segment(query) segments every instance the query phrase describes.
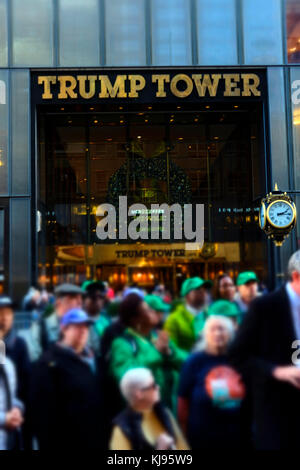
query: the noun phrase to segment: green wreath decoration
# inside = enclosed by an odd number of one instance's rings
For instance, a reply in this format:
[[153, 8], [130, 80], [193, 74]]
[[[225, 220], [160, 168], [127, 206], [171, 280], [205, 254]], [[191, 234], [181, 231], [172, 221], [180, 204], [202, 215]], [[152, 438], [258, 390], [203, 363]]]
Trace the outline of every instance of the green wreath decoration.
[[[130, 158], [127, 158], [124, 164], [110, 177], [108, 185], [107, 202], [117, 207], [119, 203], [119, 196], [127, 195], [127, 184], [128, 174], [130, 181], [146, 178], [150, 178], [158, 181], [167, 182], [167, 167], [166, 154], [162, 154], [151, 158], [146, 158], [137, 154], [131, 154]], [[178, 203], [182, 206], [191, 202], [192, 193], [190, 180], [182, 169], [172, 161], [169, 161], [169, 190], [170, 204]]]

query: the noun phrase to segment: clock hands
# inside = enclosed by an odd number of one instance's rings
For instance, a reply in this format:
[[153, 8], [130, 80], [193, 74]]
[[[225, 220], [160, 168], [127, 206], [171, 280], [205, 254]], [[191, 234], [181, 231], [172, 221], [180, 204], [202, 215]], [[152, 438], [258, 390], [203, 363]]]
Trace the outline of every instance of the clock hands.
[[288, 209], [287, 209], [283, 212], [281, 212], [276, 215], [278, 216], [285, 215], [287, 213]]

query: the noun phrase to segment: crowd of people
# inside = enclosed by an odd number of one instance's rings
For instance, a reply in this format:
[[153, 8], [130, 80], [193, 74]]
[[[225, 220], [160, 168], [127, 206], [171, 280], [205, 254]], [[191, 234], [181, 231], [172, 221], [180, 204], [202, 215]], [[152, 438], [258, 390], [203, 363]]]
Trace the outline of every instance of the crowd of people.
[[23, 308], [31, 313], [31, 327], [23, 330], [14, 328], [14, 303], [10, 297], [0, 296], [0, 340], [5, 343], [5, 355], [0, 366], [0, 449], [65, 449], [69, 448], [127, 450], [162, 450], [264, 448], [285, 448], [295, 442], [297, 421], [296, 401], [300, 395], [300, 369], [291, 363], [293, 340], [300, 336], [300, 250], [291, 257], [289, 264], [289, 281], [273, 294], [261, 290], [257, 275], [251, 271], [240, 272], [236, 280], [224, 272], [213, 283], [198, 277], [187, 278], [182, 283], [179, 296], [173, 298], [161, 283], [147, 292], [136, 284], [115, 291], [105, 282], [87, 279], [82, 286], [61, 283], [52, 294], [32, 287], [23, 300]]

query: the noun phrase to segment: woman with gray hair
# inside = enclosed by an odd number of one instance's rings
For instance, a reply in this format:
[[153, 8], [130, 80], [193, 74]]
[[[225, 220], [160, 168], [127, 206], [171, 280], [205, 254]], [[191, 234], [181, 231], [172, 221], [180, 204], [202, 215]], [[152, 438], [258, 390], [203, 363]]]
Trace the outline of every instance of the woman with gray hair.
[[156, 383], [153, 374], [149, 369], [143, 368], [135, 368], [127, 371], [122, 378], [120, 384], [121, 392], [127, 403], [128, 407], [115, 418], [110, 446], [110, 450], [187, 450], [188, 447], [181, 433], [175, 420], [170, 412], [161, 404], [159, 387]]
[[238, 373], [228, 365], [227, 349], [234, 336], [235, 328], [231, 319], [222, 316], [212, 315], [206, 321], [203, 333], [204, 342], [202, 351], [194, 353], [185, 363], [181, 374], [179, 389], [178, 410], [179, 421], [183, 430], [187, 435], [191, 448], [212, 449], [222, 449], [239, 448], [242, 444], [241, 403], [245, 394], [245, 388]]

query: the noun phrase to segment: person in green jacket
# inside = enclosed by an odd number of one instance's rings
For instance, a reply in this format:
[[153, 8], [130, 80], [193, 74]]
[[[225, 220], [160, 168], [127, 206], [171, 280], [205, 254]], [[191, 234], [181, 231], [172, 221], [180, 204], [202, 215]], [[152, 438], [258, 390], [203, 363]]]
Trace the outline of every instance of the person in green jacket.
[[206, 311], [207, 299], [207, 288], [213, 284], [209, 281], [204, 280], [199, 277], [185, 279], [181, 287], [181, 295], [184, 299], [184, 303], [179, 304], [171, 314], [167, 318], [163, 329], [168, 332], [170, 337], [178, 347], [187, 351], [190, 351], [199, 337], [203, 329], [207, 315]]
[[113, 341], [110, 353], [110, 358], [109, 369], [111, 374], [115, 379], [119, 383], [125, 373], [130, 369], [138, 367], [145, 367], [151, 370], [160, 389], [163, 403], [174, 412], [176, 411], [177, 391], [180, 367], [187, 357], [187, 353], [181, 350], [170, 340], [167, 332], [163, 331], [154, 331], [157, 325], [159, 318], [157, 314], [139, 295], [132, 293], [127, 296], [120, 304], [120, 317], [122, 322], [126, 327], [124, 333]]

